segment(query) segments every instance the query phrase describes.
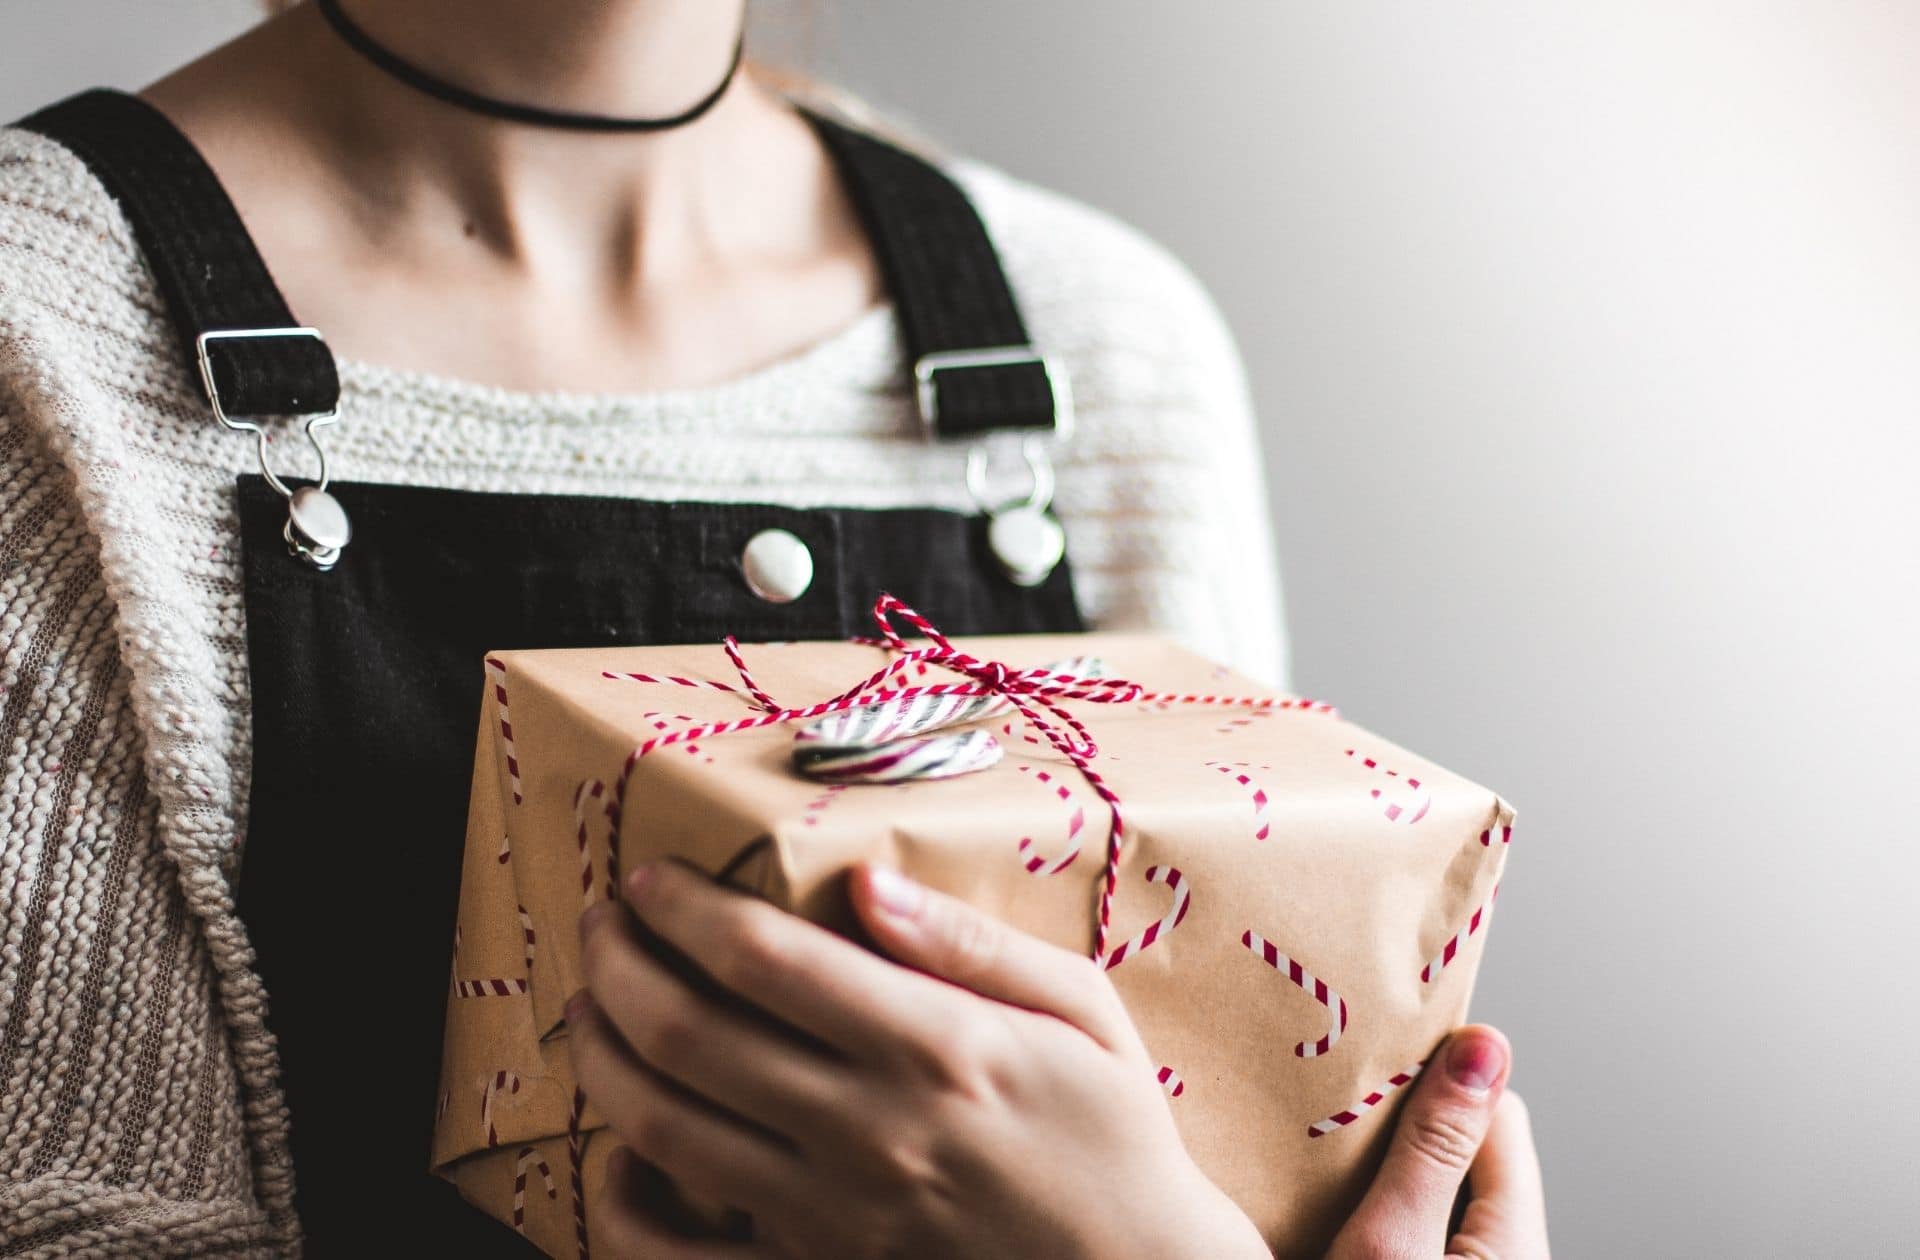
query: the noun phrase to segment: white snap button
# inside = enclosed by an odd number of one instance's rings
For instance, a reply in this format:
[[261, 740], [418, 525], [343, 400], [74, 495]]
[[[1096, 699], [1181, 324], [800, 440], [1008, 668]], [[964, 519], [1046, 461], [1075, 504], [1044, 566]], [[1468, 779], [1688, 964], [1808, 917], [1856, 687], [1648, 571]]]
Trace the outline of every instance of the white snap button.
[[350, 523], [342, 506], [332, 496], [314, 486], [303, 486], [294, 490], [290, 498], [290, 521], [297, 532], [323, 550], [339, 550], [347, 545], [351, 537]]
[[772, 603], [786, 603], [798, 599], [810, 587], [814, 574], [813, 558], [807, 545], [791, 532], [781, 529], [767, 529], [756, 534], [747, 543], [740, 559], [747, 586], [760, 598]]
[[989, 544], [1011, 581], [1022, 588], [1042, 585], [1065, 556], [1065, 537], [1063, 527], [1045, 511], [1025, 504], [991, 514], [988, 533]]

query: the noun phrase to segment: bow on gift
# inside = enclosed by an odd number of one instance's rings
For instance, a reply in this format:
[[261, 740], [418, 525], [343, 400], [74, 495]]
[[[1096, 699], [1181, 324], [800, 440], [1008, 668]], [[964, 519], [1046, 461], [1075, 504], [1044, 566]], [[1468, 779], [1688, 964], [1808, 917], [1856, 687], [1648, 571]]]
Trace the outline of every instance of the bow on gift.
[[[896, 652], [894, 659], [866, 679], [833, 698], [802, 707], [784, 707], [756, 683], [735, 638], [729, 635], [722, 644], [739, 675], [739, 685], [690, 678], [604, 671], [605, 677], [651, 683], [665, 683], [741, 694], [762, 711], [756, 715], [675, 729], [645, 741], [628, 755], [609, 812], [616, 824], [630, 777], [641, 759], [662, 747], [887, 703], [909, 703], [922, 697], [996, 697], [1005, 701], [1077, 770], [1110, 811], [1111, 820], [1092, 957], [1105, 963], [1111, 912], [1125, 836], [1121, 802], [1092, 764], [1100, 750], [1086, 726], [1061, 702], [1196, 704], [1259, 708], [1305, 707], [1301, 701], [1282, 698], [1160, 694], [1123, 679], [1085, 677], [1046, 668], [1017, 669], [964, 652], [926, 619], [891, 594], [881, 594], [872, 610], [881, 635], [876, 639], [858, 639]], [[928, 665], [963, 676], [965, 682], [901, 685], [904, 672]], [[927, 641], [926, 647], [911, 647], [894, 625], [896, 616]]]

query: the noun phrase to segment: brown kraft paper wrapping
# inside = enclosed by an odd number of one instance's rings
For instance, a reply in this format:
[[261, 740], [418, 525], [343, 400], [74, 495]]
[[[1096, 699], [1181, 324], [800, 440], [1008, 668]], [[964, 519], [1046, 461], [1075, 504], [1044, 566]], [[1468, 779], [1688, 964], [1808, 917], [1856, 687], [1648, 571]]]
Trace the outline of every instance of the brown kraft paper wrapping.
[[[1280, 1257], [1319, 1256], [1380, 1160], [1408, 1076], [1464, 1018], [1514, 815], [1499, 797], [1308, 702], [1277, 708], [1063, 701], [1099, 742], [1096, 767], [1121, 801], [1126, 833], [1109, 943], [1110, 975], [1162, 1072], [1171, 1110], [1193, 1159], [1250, 1215]], [[750, 698], [733, 691], [607, 677], [629, 672], [738, 686], [738, 676], [719, 645], [675, 647], [506, 652], [489, 656], [464, 860], [432, 1169], [554, 1257], [579, 1254], [576, 1208], [590, 1215], [613, 1141], [589, 1103], [580, 1117], [577, 1166], [568, 1128], [574, 1089], [561, 1006], [579, 987], [576, 920], [586, 904], [607, 894], [613, 872], [668, 855], [716, 872], [818, 923], [848, 929], [841, 874], [861, 858], [890, 864], [1049, 942], [1089, 951], [1111, 814], [1077, 769], [1009, 712], [988, 723], [1008, 752], [995, 768], [949, 780], [830, 789], [791, 770], [792, 724], [665, 745], [635, 762], [622, 795], [618, 779], [636, 747], [667, 730], [753, 714]], [[1086, 654], [1157, 694], [1277, 695], [1156, 637], [1099, 634], [958, 639], [957, 647], [1020, 670]], [[887, 663], [886, 649], [851, 642], [743, 646], [756, 681], [783, 704], [801, 706], [838, 695]], [[936, 668], [918, 683], [951, 680]]]

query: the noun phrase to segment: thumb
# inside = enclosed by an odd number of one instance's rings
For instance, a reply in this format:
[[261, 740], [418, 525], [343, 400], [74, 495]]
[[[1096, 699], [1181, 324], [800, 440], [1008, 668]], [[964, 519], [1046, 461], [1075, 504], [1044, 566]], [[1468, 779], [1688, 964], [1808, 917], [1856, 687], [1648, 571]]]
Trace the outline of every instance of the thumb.
[[879, 947], [896, 961], [994, 1000], [1061, 1018], [1113, 1050], [1133, 1050], [1139, 1045], [1133, 1026], [1103, 970], [1091, 960], [1010, 927], [956, 898], [934, 891], [893, 870], [866, 862], [855, 868], [850, 889], [856, 913]]
[[1399, 1119], [1383, 1165], [1352, 1218], [1337, 1239], [1331, 1256], [1432, 1257], [1445, 1252], [1450, 1214], [1464, 1179], [1484, 1139], [1510, 1068], [1511, 1050], [1504, 1036], [1488, 1026], [1470, 1026], [1456, 1031], [1436, 1054], [1416, 1086]]

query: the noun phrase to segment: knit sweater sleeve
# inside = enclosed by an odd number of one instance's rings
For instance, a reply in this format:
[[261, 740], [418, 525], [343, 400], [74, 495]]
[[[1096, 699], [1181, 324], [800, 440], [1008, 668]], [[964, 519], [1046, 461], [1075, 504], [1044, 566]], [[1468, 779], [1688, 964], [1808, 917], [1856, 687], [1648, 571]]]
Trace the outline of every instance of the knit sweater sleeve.
[[1280, 584], [1268, 508], [1263, 457], [1240, 353], [1214, 301], [1192, 272], [1167, 250], [1113, 216], [975, 163], [955, 168], [994, 235], [1035, 341], [1069, 369], [1083, 423], [1061, 458], [1057, 506], [1067, 525], [1080, 600], [1094, 628], [1156, 630], [1264, 681], [1286, 686], [1288, 662]]
[[162, 826], [163, 808], [125, 646], [130, 634], [105, 561], [102, 529], [125, 520], [86, 487], [128, 470], [125, 456], [74, 440], [93, 421], [110, 433], [137, 427], [115, 395], [72, 387], [97, 368], [106, 381], [133, 385], [138, 375], [102, 359], [143, 278], [109, 200], [64, 151], [23, 133], [0, 131], [0, 1256], [153, 1255], [226, 1247], [272, 1250], [287, 1228], [269, 1225], [248, 1143], [234, 1053], [214, 997], [219, 982], [204, 923]]
[[260, 1248], [272, 1234], [254, 1193], [231, 1054], [213, 1002], [214, 970], [173, 866], [156, 837], [156, 812], [96, 540], [78, 506], [71, 474], [47, 449], [32, 421], [0, 391], [0, 1255], [171, 1255], [194, 1246]]
[[1181, 266], [1171, 284], [1182, 332], [1175, 341], [1183, 356], [1169, 368], [1168, 393], [1192, 420], [1190, 432], [1203, 485], [1194, 503], [1204, 522], [1205, 544], [1189, 560], [1206, 585], [1208, 600], [1191, 633], [1212, 638], [1216, 656], [1261, 680], [1285, 687], [1290, 685], [1290, 651], [1285, 629], [1282, 587], [1269, 508], [1263, 448], [1240, 351], [1216, 304], [1196, 279]]

